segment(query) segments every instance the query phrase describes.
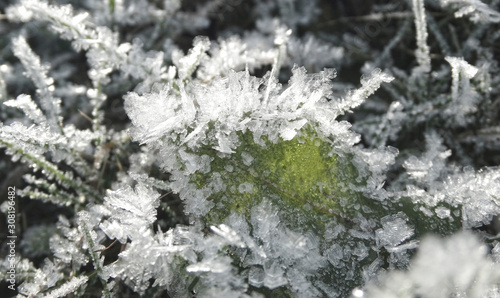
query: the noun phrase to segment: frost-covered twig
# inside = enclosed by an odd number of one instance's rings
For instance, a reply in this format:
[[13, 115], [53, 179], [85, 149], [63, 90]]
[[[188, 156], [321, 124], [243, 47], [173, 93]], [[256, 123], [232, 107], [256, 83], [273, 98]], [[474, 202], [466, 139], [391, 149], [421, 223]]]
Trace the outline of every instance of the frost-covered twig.
[[35, 123], [41, 125], [47, 124], [47, 119], [43, 113], [38, 107], [32, 99], [30, 95], [22, 94], [15, 99], [3, 102], [4, 105], [21, 109], [27, 117], [31, 119]]
[[361, 83], [361, 87], [348, 94], [347, 99], [342, 102], [339, 106], [340, 113], [343, 113], [344, 111], [348, 111], [360, 105], [371, 95], [377, 90], [379, 89], [382, 83], [388, 83], [395, 79], [391, 76], [383, 72], [379, 69], [376, 69], [371, 72], [371, 74], [362, 78]]
[[428, 35], [427, 30], [426, 13], [423, 0], [412, 0], [412, 6], [415, 17], [416, 38], [417, 42], [417, 49], [415, 52], [415, 54], [417, 61], [422, 68], [423, 71], [426, 72], [430, 71], [431, 67], [430, 51], [429, 47], [427, 43], [427, 39]]
[[53, 164], [48, 161], [42, 156], [27, 152], [16, 144], [4, 140], [2, 135], [0, 142], [0, 147], [6, 148], [8, 154], [12, 155], [15, 160], [21, 159], [21, 161], [26, 163], [36, 170], [37, 169], [42, 169], [44, 173], [49, 179], [54, 178], [63, 185], [70, 187], [80, 192], [84, 195], [89, 196], [92, 200], [99, 201], [100, 199], [99, 195], [93, 190], [87, 186], [79, 179], [75, 179], [71, 173], [72, 172], [65, 172], [61, 171]]
[[[62, 120], [61, 111], [61, 99], [54, 96], [53, 92], [54, 90], [53, 79], [48, 76], [48, 67], [41, 65], [40, 58], [31, 50], [24, 37], [18, 37], [13, 40], [13, 49], [14, 53], [21, 61], [26, 71], [26, 75], [31, 78], [37, 88], [37, 93], [40, 99], [41, 106], [44, 110], [47, 116], [47, 121], [52, 130], [57, 131], [61, 131], [61, 124]], [[33, 109], [34, 114], [32, 114], [35, 120], [39, 122], [43, 120]], [[17, 100], [22, 100], [22, 98]]]
[[477, 110], [475, 106], [478, 100], [478, 94], [471, 85], [470, 80], [478, 73], [478, 68], [467, 63], [463, 58], [451, 57], [446, 57], [445, 59], [451, 66], [452, 83], [451, 90], [451, 97], [452, 101], [448, 109], [448, 113], [455, 116], [458, 123], [463, 124], [466, 122], [465, 116]]
[[97, 244], [97, 236], [95, 232], [91, 228], [89, 225], [90, 219], [89, 214], [85, 211], [81, 211], [78, 216], [79, 229], [84, 236], [84, 238], [87, 243], [87, 248], [93, 262], [94, 267], [103, 286], [102, 296], [108, 298], [112, 296], [107, 286], [107, 279], [109, 278], [107, 273], [103, 271], [104, 263], [103, 259], [100, 255], [99, 250], [104, 246]]
[[87, 283], [88, 279], [88, 277], [84, 275], [77, 277], [73, 277], [71, 280], [52, 291], [46, 295], [42, 296], [45, 298], [54, 298], [65, 297], [73, 293], [79, 288]]

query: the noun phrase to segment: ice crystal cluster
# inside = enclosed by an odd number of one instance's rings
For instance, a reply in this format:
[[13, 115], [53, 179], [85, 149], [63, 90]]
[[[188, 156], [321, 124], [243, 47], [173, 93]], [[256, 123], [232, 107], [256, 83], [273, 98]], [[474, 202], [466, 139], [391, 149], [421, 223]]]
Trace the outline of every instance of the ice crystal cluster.
[[[331, 297], [500, 297], [500, 157], [500, 136], [499, 1], [461, 0], [356, 1], [258, 0], [247, 1], [113, 0], [61, 1], [22, 0], [0, 5], [0, 147], [6, 158], [2, 158], [2, 222], [15, 210], [17, 245], [13, 255], [2, 229], [1, 296], [37, 297]], [[12, 186], [16, 188], [15, 209], [3, 197]], [[15, 267], [14, 280], [8, 271]]]

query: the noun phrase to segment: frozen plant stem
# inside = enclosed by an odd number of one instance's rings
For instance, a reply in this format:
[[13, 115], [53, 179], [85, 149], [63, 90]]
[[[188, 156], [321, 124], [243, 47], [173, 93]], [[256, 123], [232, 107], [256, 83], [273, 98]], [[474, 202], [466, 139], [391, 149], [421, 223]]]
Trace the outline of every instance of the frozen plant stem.
[[417, 45], [417, 49], [415, 53], [417, 61], [421, 67], [424, 72], [429, 72], [431, 69], [431, 63], [429, 45], [428, 47], [427, 40], [428, 34], [427, 30], [427, 26], [424, 3], [424, 0], [412, 0], [412, 5], [415, 21], [416, 35]]
[[101, 283], [103, 287], [103, 297], [110, 298], [111, 294], [108, 289], [106, 280], [102, 278], [103, 271], [101, 258], [99, 257], [99, 253], [100, 249], [97, 249], [93, 239], [85, 222], [85, 220], [80, 220], [81, 229], [83, 230], [85, 238], [88, 244], [88, 252], [90, 253], [96, 272]]
[[276, 36], [274, 42], [277, 47], [277, 51], [276, 56], [274, 60], [269, 78], [267, 85], [266, 91], [263, 102], [267, 105], [272, 84], [272, 80], [278, 78], [281, 66], [281, 62], [282, 56], [286, 54], [287, 43], [289, 37], [292, 33], [292, 29], [288, 29], [281, 27], [276, 30]]
[[48, 123], [52, 130], [57, 131], [64, 135], [61, 124], [62, 120], [61, 113], [61, 100], [53, 96], [54, 87], [53, 83], [54, 79], [48, 76], [48, 69], [41, 65], [40, 59], [31, 49], [24, 37], [21, 36], [13, 39], [14, 53], [21, 61], [26, 70], [26, 74], [34, 83], [37, 88], [37, 93], [40, 98], [40, 103], [46, 114]]
[[42, 158], [37, 157], [31, 154], [25, 152], [21, 149], [12, 144], [0, 139], [0, 144], [25, 158], [26, 160], [34, 164], [47, 172], [49, 177], [53, 175], [56, 179], [62, 183], [67, 185], [72, 188], [92, 198], [96, 202], [101, 200], [99, 196], [95, 194], [92, 190], [77, 180], [71, 179], [67, 177], [65, 173], [61, 171], [54, 165], [47, 161]]

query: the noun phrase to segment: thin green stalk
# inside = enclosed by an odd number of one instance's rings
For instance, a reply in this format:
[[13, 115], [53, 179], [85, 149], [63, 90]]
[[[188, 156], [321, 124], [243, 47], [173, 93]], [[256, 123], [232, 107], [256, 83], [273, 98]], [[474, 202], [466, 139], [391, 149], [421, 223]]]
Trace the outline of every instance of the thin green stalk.
[[18, 148], [12, 144], [7, 142], [3, 140], [0, 140], [0, 144], [4, 146], [1, 147], [6, 147], [11, 149], [36, 165], [54, 176], [58, 180], [66, 184], [72, 188], [77, 191], [85, 194], [91, 197], [96, 201], [100, 201], [102, 199], [89, 188], [82, 183], [78, 183], [73, 179], [66, 177], [65, 173], [61, 171], [54, 165], [49, 162], [42, 160], [31, 154], [24, 152], [22, 149]]
[[83, 230], [89, 247], [88, 248], [90, 254], [102, 285], [103, 285], [103, 296], [107, 298], [111, 298], [111, 294], [109, 291], [107, 287], [107, 281], [103, 279], [100, 275], [103, 271], [101, 265], [99, 261], [99, 256], [96, 250], [95, 244], [86, 225], [84, 221], [80, 221]]

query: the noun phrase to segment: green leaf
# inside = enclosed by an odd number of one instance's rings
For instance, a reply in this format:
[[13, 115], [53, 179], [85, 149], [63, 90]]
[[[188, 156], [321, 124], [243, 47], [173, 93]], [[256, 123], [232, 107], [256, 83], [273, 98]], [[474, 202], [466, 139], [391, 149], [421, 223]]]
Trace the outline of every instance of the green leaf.
[[192, 182], [200, 189], [213, 183], [216, 178], [221, 180], [223, 187], [211, 195], [208, 200], [212, 201], [215, 205], [205, 217], [207, 224], [213, 224], [222, 223], [227, 216], [233, 211], [248, 216], [251, 209], [258, 204], [265, 198], [271, 201], [289, 216], [296, 216], [298, 212], [306, 216], [311, 223], [316, 221], [316, 215], [338, 216], [345, 213], [338, 201], [348, 199], [355, 195], [348, 187], [349, 183], [356, 184], [357, 171], [346, 156], [342, 156], [336, 153], [332, 144], [332, 140], [320, 138], [310, 126], [302, 129], [296, 137], [289, 141], [280, 140], [276, 145], [264, 138], [264, 146], [254, 142], [253, 136], [251, 132], [239, 133], [240, 144], [233, 154], [227, 155], [218, 154], [214, 149], [207, 147], [197, 150], [196, 154], [200, 156], [207, 155], [213, 158], [210, 164], [211, 170], [207, 173], [196, 172], [192, 176]]

